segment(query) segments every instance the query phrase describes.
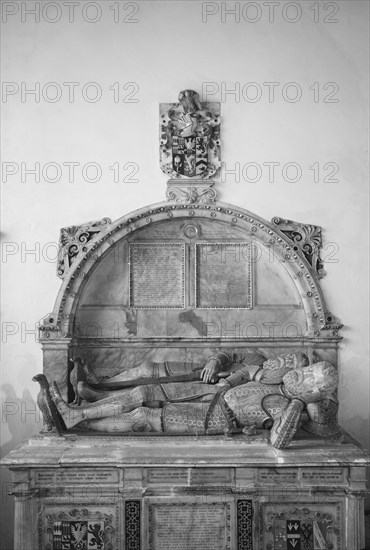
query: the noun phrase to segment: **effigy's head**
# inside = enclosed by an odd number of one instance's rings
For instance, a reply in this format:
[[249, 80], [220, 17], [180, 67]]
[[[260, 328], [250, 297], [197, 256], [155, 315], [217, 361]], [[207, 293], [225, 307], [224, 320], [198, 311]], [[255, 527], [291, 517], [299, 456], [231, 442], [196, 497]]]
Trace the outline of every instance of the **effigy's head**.
[[264, 367], [270, 370], [274, 370], [286, 368], [287, 369], [295, 369], [299, 368], [304, 367], [309, 364], [308, 358], [305, 354], [300, 352], [294, 353], [288, 353], [279, 355], [275, 358], [269, 359], [264, 362]]
[[338, 376], [337, 369], [330, 363], [326, 361], [322, 361], [305, 367], [299, 367], [286, 373], [283, 378], [285, 389], [290, 397], [296, 397], [308, 403], [315, 402], [325, 398], [331, 394], [337, 389], [338, 383]]

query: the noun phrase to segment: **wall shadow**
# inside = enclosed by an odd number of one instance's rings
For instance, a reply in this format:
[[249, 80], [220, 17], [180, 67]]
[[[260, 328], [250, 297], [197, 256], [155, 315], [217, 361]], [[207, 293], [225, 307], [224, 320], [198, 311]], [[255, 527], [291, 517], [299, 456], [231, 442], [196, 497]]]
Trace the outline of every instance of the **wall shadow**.
[[[42, 417], [32, 396], [28, 389], [23, 390], [22, 396], [18, 397], [12, 384], [2, 384], [1, 389], [5, 397], [1, 405], [0, 435], [2, 441], [7, 435], [7, 429], [10, 433], [10, 439], [5, 443], [0, 446], [0, 458], [4, 457], [12, 450], [20, 444], [27, 440], [42, 429]], [[7, 467], [1, 467], [1, 501], [0, 506], [1, 528], [1, 550], [19, 550], [14, 548], [14, 498], [8, 494], [12, 489], [13, 485], [12, 480], [12, 474]]]

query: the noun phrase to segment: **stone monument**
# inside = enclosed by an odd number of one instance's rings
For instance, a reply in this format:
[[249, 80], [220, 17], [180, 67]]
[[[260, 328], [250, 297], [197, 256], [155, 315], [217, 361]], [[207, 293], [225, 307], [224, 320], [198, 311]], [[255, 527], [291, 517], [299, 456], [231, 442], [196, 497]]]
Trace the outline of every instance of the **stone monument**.
[[365, 469], [370, 457], [337, 423], [338, 350], [341, 324], [328, 308], [319, 281], [325, 274], [319, 252], [322, 245], [321, 227], [276, 217], [270, 222], [242, 208], [217, 201], [214, 178], [220, 166], [220, 105], [201, 102], [196, 91], [184, 90], [177, 103], [160, 105], [160, 165], [170, 179], [167, 183], [167, 200], [132, 212], [113, 222], [108, 218], [61, 229], [57, 274], [63, 281], [53, 309], [39, 324], [39, 338], [43, 351], [43, 372], [34, 379], [41, 385], [38, 402], [44, 418], [44, 430], [2, 460], [13, 472], [16, 516], [15, 547], [22, 550], [320, 550], [361, 550], [364, 544]]

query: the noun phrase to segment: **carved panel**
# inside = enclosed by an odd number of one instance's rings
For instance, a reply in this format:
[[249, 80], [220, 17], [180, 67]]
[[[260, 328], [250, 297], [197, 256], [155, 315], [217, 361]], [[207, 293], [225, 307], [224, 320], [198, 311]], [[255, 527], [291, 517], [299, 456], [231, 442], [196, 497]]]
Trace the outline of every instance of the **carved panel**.
[[253, 246], [248, 243], [203, 243], [196, 245], [196, 307], [203, 308], [237, 309], [241, 308], [252, 309], [253, 305]]
[[252, 501], [243, 499], [237, 501], [237, 539], [238, 543], [237, 550], [253, 550], [253, 512]]
[[185, 245], [178, 243], [154, 243], [131, 243], [129, 248], [130, 264], [130, 307], [140, 309], [175, 308], [185, 308]]
[[39, 513], [39, 550], [116, 550], [118, 546], [118, 507], [102, 503], [98, 506], [88, 506], [84, 503], [75, 504], [76, 508], [71, 508], [71, 505], [61, 503], [53, 505], [45, 505], [44, 513]]
[[149, 522], [149, 550], [175, 549], [180, 550], [192, 550], [196, 549], [209, 550], [231, 550], [231, 502], [225, 502], [225, 499], [206, 503], [193, 499], [183, 499], [183, 501], [170, 499], [153, 498], [149, 504], [148, 516]]
[[188, 183], [184, 183], [178, 180], [168, 180], [166, 196], [168, 201], [173, 201], [177, 203], [190, 204], [188, 205], [199, 203], [210, 203], [214, 202], [217, 196], [217, 191], [213, 188], [214, 182], [212, 181], [207, 181], [207, 183], [201, 182], [193, 182], [190, 187]]
[[138, 500], [125, 500], [125, 550], [141, 550], [141, 502]]
[[342, 548], [341, 526], [342, 512], [340, 503], [329, 502], [325, 504], [307, 503], [306, 507], [303, 503], [299, 504], [304, 507], [295, 507], [290, 504], [275, 503], [262, 506], [260, 511], [261, 547], [273, 550], [323, 550], [327, 549], [338, 550]]

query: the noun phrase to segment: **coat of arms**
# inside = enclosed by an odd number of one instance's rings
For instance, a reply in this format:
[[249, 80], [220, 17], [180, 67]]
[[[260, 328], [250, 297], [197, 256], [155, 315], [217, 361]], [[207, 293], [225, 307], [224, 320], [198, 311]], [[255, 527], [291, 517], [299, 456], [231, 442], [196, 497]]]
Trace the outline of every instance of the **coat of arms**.
[[213, 102], [200, 103], [198, 93], [192, 90], [185, 90], [179, 93], [179, 103], [160, 104], [160, 129], [161, 133], [160, 140], [160, 165], [164, 173], [177, 178], [188, 178], [207, 179], [215, 175], [221, 166], [220, 153], [220, 104]]

